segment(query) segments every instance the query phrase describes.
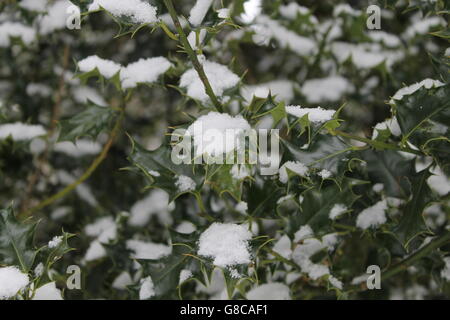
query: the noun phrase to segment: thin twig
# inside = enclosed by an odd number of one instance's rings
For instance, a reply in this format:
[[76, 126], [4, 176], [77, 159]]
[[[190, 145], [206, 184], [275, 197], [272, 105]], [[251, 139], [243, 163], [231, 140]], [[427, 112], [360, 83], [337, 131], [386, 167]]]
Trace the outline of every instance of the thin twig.
[[[70, 58], [70, 45], [65, 45], [63, 53], [62, 66], [62, 70], [59, 79], [58, 89], [56, 93], [55, 101], [53, 105], [52, 111], [52, 115], [50, 123], [50, 127], [47, 134], [50, 140], [55, 130], [60, 117], [61, 111], [61, 106], [62, 102], [65, 92], [65, 75], [67, 70], [69, 66]], [[27, 186], [24, 193], [24, 196], [21, 207], [21, 211], [26, 211], [32, 198], [32, 194], [37, 183], [42, 175], [43, 167], [47, 161], [49, 153], [50, 141], [48, 141], [45, 149], [42, 153], [37, 160], [37, 166], [33, 174], [29, 177]]]
[[96, 170], [106, 157], [121, 128], [124, 117], [124, 109], [122, 108], [113, 128], [110, 134], [110, 136], [107, 142], [104, 146], [100, 154], [92, 163], [82, 176], [59, 192], [48, 198], [43, 201], [30, 209], [19, 214], [19, 217], [26, 218], [30, 216], [35, 212], [44, 208], [48, 206], [54, 202], [62, 198], [75, 189], [79, 185], [89, 178], [93, 173]]
[[164, 0], [165, 5], [168, 10], [171, 17], [173, 21], [179, 35], [179, 40], [184, 49], [188, 55], [204, 86], [206, 94], [209, 96], [217, 111], [223, 112], [223, 108], [216, 96], [207, 77], [202, 65], [199, 61], [196, 54], [192, 48], [182, 27], [175, 9], [172, 0]]
[[446, 232], [446, 233], [440, 236], [429, 243], [411, 255], [407, 258], [395, 265], [387, 271], [382, 274], [381, 279], [386, 280], [390, 278], [398, 273], [403, 271], [414, 262], [426, 256], [434, 250], [439, 248], [444, 245], [450, 243], [450, 232]]
[[344, 132], [337, 130], [333, 130], [333, 134], [350, 139], [358, 141], [363, 142], [371, 146], [376, 148], [383, 149], [395, 150], [414, 154], [419, 155], [423, 155], [421, 152], [410, 148], [404, 148], [400, 147], [390, 144], [379, 141], [372, 140], [367, 138], [357, 136]]

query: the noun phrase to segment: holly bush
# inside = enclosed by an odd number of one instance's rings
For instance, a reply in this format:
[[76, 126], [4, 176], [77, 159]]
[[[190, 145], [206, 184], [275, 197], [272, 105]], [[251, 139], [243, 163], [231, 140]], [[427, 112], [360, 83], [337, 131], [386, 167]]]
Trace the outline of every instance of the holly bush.
[[[0, 7], [0, 299], [433, 299], [450, 297], [449, 161], [450, 92], [449, 3], [443, 0], [363, 1], [200, 0], [196, 1], [148, 0], [118, 1], [114, 0], [5, 0]], [[199, 124], [221, 134], [230, 129], [270, 133], [272, 153], [279, 149], [278, 166], [268, 175], [262, 162], [203, 161], [219, 155], [233, 158], [241, 149], [198, 134], [193, 127]], [[182, 144], [192, 138], [195, 146], [214, 141], [193, 154]], [[244, 145], [243, 160], [250, 160], [249, 143]]]

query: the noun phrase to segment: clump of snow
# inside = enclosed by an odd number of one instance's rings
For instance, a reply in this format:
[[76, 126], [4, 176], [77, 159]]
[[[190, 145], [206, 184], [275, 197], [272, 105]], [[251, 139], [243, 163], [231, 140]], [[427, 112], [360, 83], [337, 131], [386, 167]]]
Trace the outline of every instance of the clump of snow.
[[74, 143], [67, 141], [59, 142], [54, 145], [54, 151], [56, 152], [63, 153], [71, 157], [78, 158], [89, 155], [95, 155], [101, 152], [103, 146], [97, 142], [91, 141], [92, 140], [79, 139]]
[[282, 283], [277, 283], [272, 283], [263, 284], [252, 289], [246, 294], [247, 300], [291, 300], [290, 292], [289, 287]]
[[354, 9], [348, 4], [339, 4], [334, 7], [333, 14], [336, 17], [342, 14], [344, 14], [357, 17], [358, 16], [359, 16], [363, 13], [359, 10]]
[[345, 94], [354, 92], [354, 87], [347, 79], [340, 76], [331, 76], [326, 78], [312, 79], [306, 80], [303, 85], [301, 89], [302, 94], [304, 95], [309, 103], [318, 103], [328, 101], [336, 101], [342, 98], [343, 95]]
[[61, 0], [54, 2], [48, 9], [46, 15], [42, 16], [38, 23], [40, 27], [39, 32], [44, 35], [47, 35], [57, 30], [61, 29], [66, 28], [68, 16], [67, 11], [69, 7], [74, 6], [71, 2], [67, 0]]
[[136, 62], [130, 64], [126, 67], [121, 70], [120, 76], [122, 83], [122, 87], [125, 89], [132, 88], [136, 87], [138, 83], [152, 83], [157, 81], [158, 77], [167, 71], [172, 65], [166, 58], [162, 57], [154, 57], [156, 58], [141, 59]]
[[261, 13], [262, 9], [261, 0], [249, 0], [244, 2], [244, 12], [240, 17], [243, 22], [248, 24], [252, 23], [257, 16]]
[[304, 240], [302, 244], [298, 245], [295, 249], [292, 255], [293, 260], [298, 264], [303, 272], [308, 274], [311, 279], [316, 280], [326, 275], [330, 275], [329, 269], [327, 266], [320, 264], [313, 263], [310, 259], [313, 255], [327, 247], [320, 240], [313, 238], [309, 238]]
[[396, 47], [400, 45], [401, 45], [401, 40], [395, 35], [382, 31], [377, 31], [373, 30], [373, 31], [368, 32], [368, 36], [374, 41], [381, 42], [385, 44], [386, 46], [391, 47]]
[[171, 247], [166, 245], [149, 242], [146, 242], [138, 240], [127, 240], [126, 245], [128, 249], [134, 252], [132, 256], [133, 259], [158, 259], [165, 256], [169, 255], [172, 251]]
[[287, 259], [290, 259], [292, 252], [291, 245], [291, 241], [287, 235], [283, 235], [275, 244], [273, 248], [273, 252], [274, 251], [283, 257]]
[[277, 203], [278, 205], [290, 200], [291, 200], [295, 197], [294, 196], [293, 194], [289, 194], [287, 195], [282, 197], [277, 200]]
[[218, 9], [218, 11], [217, 9], [218, 17], [222, 19], [226, 19], [230, 18], [230, 9], [226, 8], [221, 8], [223, 9]]
[[241, 88], [241, 94], [246, 101], [250, 103], [254, 96], [260, 98], [266, 98], [270, 95], [277, 97], [274, 99], [289, 103], [294, 97], [294, 83], [288, 80], [275, 80], [269, 82], [256, 85], [246, 85]]
[[284, 17], [288, 19], [293, 20], [300, 14], [301, 15], [306, 15], [310, 14], [310, 10], [306, 7], [302, 6], [295, 2], [290, 2], [289, 4], [285, 5], [281, 5], [279, 8], [280, 14]]
[[333, 251], [336, 246], [338, 242], [338, 233], [329, 233], [331, 234], [327, 234], [322, 237], [322, 241], [323, 245], [327, 247], [329, 251]]
[[445, 52], [445, 56], [450, 57], [450, 47], [448, 48], [447, 48]]
[[309, 170], [307, 166], [306, 166], [302, 163], [298, 161], [287, 161], [280, 167], [279, 172], [279, 178], [280, 182], [284, 183], [284, 184], [288, 182], [288, 173], [287, 169], [293, 172], [298, 175], [303, 176], [301, 177], [306, 177], [309, 175], [308, 170]]
[[202, 256], [214, 258], [213, 263], [220, 267], [226, 267], [241, 264], [246, 264], [250, 263], [250, 255], [248, 243], [252, 236], [251, 232], [248, 229], [241, 225], [226, 223], [214, 223], [200, 235], [198, 254]]
[[18, 123], [12, 123], [4, 124], [0, 125], [0, 139], [5, 139], [11, 136], [13, 140], [20, 141], [26, 140], [30, 140], [37, 137], [42, 136], [46, 134], [44, 127], [40, 125], [30, 125], [22, 123], [16, 122]]
[[180, 284], [184, 282], [193, 276], [192, 272], [191, 271], [187, 269], [183, 269], [180, 273], [180, 277], [179, 282]]
[[390, 101], [391, 104], [396, 102], [393, 100], [402, 100], [404, 96], [410, 95], [417, 91], [418, 90], [423, 87], [427, 89], [436, 88], [440, 87], [445, 85], [440, 81], [427, 78], [418, 83], [413, 84], [409, 86], [402, 88], [395, 93], [395, 94]]
[[239, 145], [236, 140], [247, 130], [251, 129], [250, 124], [240, 115], [234, 117], [225, 113], [211, 112], [200, 117], [187, 129], [187, 133], [193, 136], [196, 156], [207, 154], [213, 157], [228, 153], [239, 147]]
[[11, 43], [9, 38], [14, 37], [21, 38], [23, 43], [28, 46], [36, 37], [36, 33], [34, 29], [20, 23], [14, 22], [5, 22], [0, 25], [0, 47], [9, 47]]
[[118, 275], [113, 282], [112, 285], [113, 288], [119, 290], [125, 290], [129, 285], [133, 284], [133, 281], [129, 273], [125, 271], [124, 271]]
[[230, 171], [232, 178], [236, 180], [240, 180], [245, 179], [245, 178], [250, 176], [250, 174], [246, 166], [244, 165], [242, 165], [234, 164], [231, 169]]
[[42, 262], [41, 262], [35, 267], [34, 272], [34, 273], [37, 277], [41, 277], [43, 274], [45, 268]]
[[407, 30], [405, 31], [404, 36], [406, 39], [410, 39], [414, 38], [417, 34], [421, 35], [425, 34], [429, 32], [431, 28], [441, 26], [445, 26], [446, 24], [445, 20], [440, 17], [434, 16], [435, 17], [424, 18], [426, 19], [421, 19], [409, 26]]
[[329, 170], [323, 169], [317, 174], [323, 179], [327, 179], [331, 177], [332, 175], [332, 174]]
[[55, 248], [59, 246], [62, 242], [63, 241], [63, 237], [61, 236], [55, 236], [55, 238], [54, 236], [50, 242], [49, 240], [48, 247], [49, 248]]
[[441, 271], [441, 277], [447, 281], [449, 281], [450, 283], [450, 256], [448, 257], [446, 257], [442, 260], [444, 260], [445, 266]]
[[26, 91], [27, 95], [32, 96], [38, 95], [39, 96], [44, 97], [48, 97], [51, 95], [52, 91], [51, 87], [48, 86], [48, 85], [37, 83], [28, 83], [26, 89]]
[[88, 262], [96, 260], [102, 258], [106, 256], [106, 251], [102, 244], [107, 243], [110, 241], [115, 239], [117, 235], [117, 226], [115, 222], [112, 217], [104, 217], [98, 219], [93, 223], [86, 225], [84, 230], [87, 236], [95, 238], [91, 243], [85, 255], [84, 260]]
[[359, 276], [353, 278], [351, 282], [352, 285], [356, 285], [360, 284], [364, 282], [366, 282], [370, 275], [368, 274], [363, 274]]
[[187, 234], [188, 234], [192, 233], [196, 231], [196, 226], [192, 223], [188, 221], [184, 221], [178, 225], [175, 230], [180, 233]]
[[206, 29], [201, 29], [199, 33], [198, 34], [198, 40], [197, 37], [197, 32], [193, 31], [190, 32], [188, 36], [188, 41], [192, 48], [192, 49], [196, 50], [198, 49], [198, 45], [202, 44], [207, 34], [207, 33]]
[[78, 62], [78, 66], [81, 72], [90, 72], [97, 69], [100, 74], [106, 78], [111, 78], [118, 73], [121, 69], [121, 65], [109, 60], [103, 59], [95, 55], [86, 58]]
[[248, 206], [247, 202], [241, 201], [240, 202], [236, 204], [235, 209], [237, 211], [242, 214], [247, 214]]
[[45, 0], [21, 0], [23, 1], [19, 2], [19, 6], [27, 10], [41, 12], [45, 12], [46, 10], [47, 2], [49, 1]]
[[377, 183], [373, 185], [372, 190], [377, 193], [380, 193], [384, 188], [384, 184], [380, 183]]
[[304, 117], [307, 113], [309, 121], [313, 123], [318, 124], [331, 120], [336, 111], [334, 110], [327, 110], [320, 108], [322, 107], [312, 108], [303, 108], [300, 106], [287, 106], [286, 108], [286, 112], [299, 118]]
[[333, 220], [334, 220], [340, 216], [349, 209], [344, 205], [339, 203], [337, 204], [335, 204], [330, 211], [329, 216], [330, 219]]
[[54, 282], [50, 282], [38, 288], [35, 292], [35, 294], [32, 300], [63, 300], [61, 292], [57, 287], [56, 289], [56, 283]]
[[343, 283], [339, 280], [333, 276], [329, 276], [328, 280], [332, 286], [335, 286], [333, 287], [340, 289], [341, 291], [343, 287]]
[[333, 54], [341, 64], [351, 57], [352, 63], [359, 69], [369, 69], [377, 66], [384, 62], [389, 70], [395, 62], [401, 61], [404, 57], [404, 52], [400, 50], [390, 50], [386, 49], [379, 43], [361, 43], [356, 45], [349, 43], [336, 41], [332, 44], [331, 49]]
[[[226, 66], [210, 61], [204, 61], [203, 66], [205, 73], [216, 96], [222, 96], [224, 91], [237, 85], [239, 81], [239, 77], [229, 70]], [[189, 69], [180, 77], [180, 87], [187, 88], [187, 95], [197, 100], [206, 101], [210, 97], [206, 94], [204, 85], [195, 69]]]
[[427, 182], [431, 189], [438, 193], [440, 196], [444, 196], [448, 194], [450, 191], [450, 178], [446, 176], [442, 169], [437, 166], [430, 170], [430, 171], [433, 175], [428, 178]]
[[387, 204], [386, 200], [381, 200], [373, 206], [365, 209], [358, 215], [356, 222], [357, 226], [362, 229], [367, 229], [371, 227], [377, 227], [386, 222], [386, 217], [385, 212], [387, 209]]
[[29, 282], [29, 279], [27, 274], [21, 272], [18, 268], [14, 267], [2, 267], [0, 270], [0, 300], [12, 298], [27, 286]]
[[294, 242], [299, 242], [314, 235], [312, 228], [308, 225], [303, 225], [305, 226], [301, 226], [301, 228], [295, 233], [294, 238]]
[[130, 210], [130, 216], [128, 220], [128, 223], [130, 226], [139, 227], [145, 226], [150, 220], [152, 216], [156, 215], [159, 221], [164, 224], [172, 224], [172, 219], [168, 212], [174, 209], [174, 204], [172, 203], [169, 204], [169, 197], [168, 193], [163, 190], [159, 189], [153, 189], [148, 195], [148, 196], [138, 201], [134, 204]]
[[97, 240], [93, 240], [95, 241], [92, 241], [89, 247], [86, 252], [85, 256], [84, 257], [84, 261], [88, 262], [97, 260], [102, 258], [106, 256], [106, 251], [102, 244]]
[[293, 31], [290, 30], [281, 25], [278, 21], [270, 19], [267, 15], [259, 15], [256, 20], [256, 24], [253, 29], [255, 32], [255, 36], [253, 36], [253, 41], [258, 44], [267, 44], [271, 38], [275, 39], [280, 45], [281, 47], [289, 49], [301, 56], [311, 55], [317, 51], [316, 43], [310, 39], [299, 35]]
[[79, 86], [81, 87], [74, 88], [72, 92], [73, 92], [74, 99], [79, 103], [83, 104], [87, 104], [90, 102], [89, 101], [99, 106], [107, 106], [108, 104], [104, 98], [98, 93], [98, 91], [92, 88], [85, 86]]
[[100, 242], [105, 243], [116, 238], [117, 234], [117, 225], [112, 217], [104, 217], [98, 219], [93, 223], [86, 225], [84, 230], [86, 234], [90, 237], [97, 237]]
[[193, 191], [196, 189], [196, 185], [195, 181], [191, 178], [187, 176], [183, 175], [179, 175], [181, 176], [178, 176], [176, 181], [175, 184], [178, 189], [178, 192], [182, 193], [185, 192]]
[[148, 174], [154, 177], [159, 177], [160, 175], [160, 173], [156, 171], [152, 170], [150, 170], [149, 169]]
[[153, 297], [155, 294], [154, 284], [152, 278], [149, 276], [141, 280], [141, 287], [139, 293], [139, 299], [142, 300], [147, 300]]
[[390, 132], [395, 136], [400, 136], [401, 134], [401, 129], [396, 117], [393, 117], [393, 118], [385, 120], [386, 121], [376, 124], [376, 125], [373, 132], [372, 139], [373, 141], [378, 135], [378, 130], [385, 130], [389, 129]]
[[196, 4], [192, 8], [190, 11], [189, 21], [192, 25], [197, 26], [201, 24], [207, 13], [211, 5], [214, 0], [197, 0]]
[[139, 0], [129, 0], [125, 1], [121, 0], [95, 0], [89, 7], [89, 11], [95, 11], [103, 8], [108, 11], [113, 15], [117, 17], [125, 16], [130, 18], [132, 22], [139, 24], [152, 23], [157, 22], [157, 11], [156, 7], [152, 6], [147, 2]]

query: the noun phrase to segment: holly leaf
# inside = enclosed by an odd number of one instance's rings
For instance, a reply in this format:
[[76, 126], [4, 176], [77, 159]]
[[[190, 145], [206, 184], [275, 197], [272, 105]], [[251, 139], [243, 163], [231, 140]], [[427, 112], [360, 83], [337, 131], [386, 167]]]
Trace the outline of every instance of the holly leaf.
[[353, 147], [348, 145], [338, 137], [334, 136], [319, 134], [312, 142], [308, 147], [309, 148], [303, 150], [290, 142], [282, 139], [281, 141], [288, 151], [291, 160], [296, 160], [309, 167], [320, 169], [325, 169], [331, 172], [335, 175], [343, 175], [347, 168], [346, 160], [349, 158], [350, 154], [353, 150]]
[[90, 102], [86, 110], [73, 116], [73, 117], [65, 120], [61, 120], [59, 124], [60, 126], [60, 132], [58, 141], [70, 141], [75, 142], [78, 138], [85, 137], [90, 137], [95, 140], [100, 133], [110, 127], [118, 113], [117, 111], [107, 107], [102, 107]]
[[12, 208], [9, 207], [0, 211], [0, 264], [9, 265], [17, 265], [24, 273], [28, 273], [32, 266], [38, 251], [34, 249], [33, 244], [34, 236], [37, 224], [29, 221], [18, 221], [15, 216]]
[[194, 192], [201, 189], [204, 181], [204, 170], [200, 165], [196, 166], [182, 163], [177, 164], [174, 158], [178, 157], [171, 149], [163, 143], [159, 148], [153, 151], [147, 150], [137, 143], [136, 141], [132, 140], [132, 151], [128, 158], [129, 161], [145, 176], [150, 180], [150, 187], [160, 188], [168, 192], [170, 198], [169, 203], [185, 192], [180, 192], [176, 184], [177, 178], [180, 176], [186, 176], [192, 179], [196, 184], [196, 190], [191, 190]]
[[155, 297], [162, 298], [175, 296], [175, 290], [178, 286], [181, 272], [192, 258], [191, 256], [194, 252], [194, 246], [193, 237], [198, 238], [196, 233], [185, 235], [171, 231], [172, 241], [172, 254], [157, 260], [139, 260], [139, 262], [143, 267], [143, 277], [150, 276], [153, 282], [155, 291]]
[[303, 200], [301, 203], [301, 213], [292, 216], [289, 231], [293, 233], [297, 231], [300, 226], [308, 224], [316, 233], [324, 233], [329, 231], [332, 221], [329, 217], [330, 212], [333, 207], [338, 204], [351, 208], [354, 202], [360, 197], [353, 192], [352, 187], [358, 185], [364, 184], [367, 182], [359, 180], [346, 178], [342, 181], [341, 186], [333, 183], [321, 188], [316, 188], [310, 189], [302, 193]]
[[406, 96], [401, 100], [395, 101], [395, 107], [397, 114], [397, 118], [401, 129], [404, 142], [418, 129], [429, 120], [432, 120], [450, 127], [450, 102], [448, 98], [450, 95], [450, 86], [446, 85], [435, 89], [428, 89], [422, 88], [410, 95]]
[[397, 152], [392, 150], [377, 151], [373, 150], [367, 150], [361, 153], [362, 157], [367, 162], [367, 170], [370, 180], [376, 183], [383, 183], [385, 192], [388, 196], [400, 198], [407, 198], [410, 193], [409, 182], [407, 178], [415, 173], [414, 164], [414, 160], [407, 160]]
[[81, 12], [87, 12], [88, 10], [89, 5], [92, 4], [93, 0], [70, 0], [72, 3], [76, 5], [80, 8]]
[[265, 218], [279, 218], [277, 210], [277, 202], [280, 198], [286, 194], [285, 188], [278, 187], [271, 179], [256, 178], [262, 180], [251, 184], [247, 192], [248, 197], [247, 201], [248, 207], [248, 214], [254, 217]]
[[409, 243], [416, 237], [426, 232], [430, 232], [426, 225], [423, 215], [424, 210], [435, 198], [432, 191], [428, 185], [427, 180], [431, 175], [428, 168], [409, 177], [411, 186], [411, 192], [412, 196], [404, 208], [402, 217], [398, 226], [395, 231], [395, 234], [405, 247], [408, 247]]
[[[240, 201], [242, 194], [242, 186], [243, 180], [239, 179], [235, 179], [232, 175], [231, 170], [232, 172], [233, 165], [222, 164], [224, 165], [215, 165], [214, 168], [208, 168], [208, 173], [207, 182], [216, 192], [221, 197], [225, 192], [230, 194], [235, 200]], [[213, 172], [210, 174], [211, 170]]]

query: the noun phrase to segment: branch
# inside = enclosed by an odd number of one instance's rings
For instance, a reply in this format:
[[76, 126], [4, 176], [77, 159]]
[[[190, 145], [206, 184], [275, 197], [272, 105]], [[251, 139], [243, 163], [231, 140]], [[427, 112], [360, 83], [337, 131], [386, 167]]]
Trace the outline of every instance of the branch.
[[[66, 45], [64, 49], [62, 63], [62, 68], [61, 74], [59, 78], [59, 83], [54, 105], [53, 105], [51, 121], [50, 122], [50, 128], [47, 135], [50, 139], [55, 131], [57, 123], [60, 117], [61, 110], [61, 105], [65, 92], [66, 83], [65, 82], [65, 78], [66, 72], [69, 66], [70, 58], [70, 46]], [[36, 185], [41, 176], [43, 171], [42, 169], [44, 164], [48, 161], [49, 147], [49, 141], [47, 141], [46, 147], [43, 153], [38, 157], [37, 161], [37, 165], [35, 170], [33, 174], [29, 177], [27, 186], [23, 195], [22, 203], [20, 207], [22, 211], [26, 211], [28, 207], [34, 191]]]
[[64, 189], [43, 201], [30, 209], [19, 214], [19, 217], [26, 218], [30, 216], [35, 212], [44, 208], [48, 206], [54, 202], [64, 197], [73, 190], [79, 185], [89, 178], [98, 167], [103, 161], [106, 157], [111, 147], [121, 128], [124, 117], [124, 110], [125, 109], [121, 108], [120, 114], [117, 119], [107, 142], [104, 146], [99, 156], [94, 160], [90, 166], [79, 179], [64, 188]]
[[173, 0], [164, 0], [164, 4], [168, 10], [171, 17], [178, 32], [179, 36], [179, 40], [184, 48], [200, 78], [204, 85], [206, 94], [210, 97], [211, 100], [218, 112], [224, 112], [221, 104], [218, 100], [212, 88], [204, 70], [198, 59], [196, 54], [192, 48], [182, 27], [172, 1]]
[[381, 149], [385, 149], [394, 150], [410, 153], [418, 155], [423, 155], [421, 152], [410, 148], [405, 148], [397, 147], [397, 146], [382, 142], [373, 140], [366, 138], [357, 136], [344, 132], [337, 130], [333, 130], [332, 133], [339, 136], [358, 141], [363, 142], [375, 148]]
[[399, 263], [395, 265], [386, 272], [383, 272], [381, 279], [386, 280], [391, 277], [398, 273], [403, 271], [414, 262], [426, 256], [434, 250], [439, 248], [444, 245], [450, 243], [450, 232], [448, 232], [443, 235], [435, 239]]

